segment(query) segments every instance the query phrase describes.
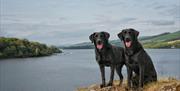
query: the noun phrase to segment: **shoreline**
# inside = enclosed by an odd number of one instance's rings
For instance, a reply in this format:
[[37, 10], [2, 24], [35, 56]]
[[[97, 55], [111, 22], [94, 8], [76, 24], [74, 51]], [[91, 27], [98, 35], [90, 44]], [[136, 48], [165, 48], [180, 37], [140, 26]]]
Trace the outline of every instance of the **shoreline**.
[[[13, 59], [18, 58], [16, 59], [27, 58], [35, 58], [46, 57], [56, 55], [60, 53], [52, 53], [54, 54], [47, 55], [43, 55], [35, 56], [31, 56], [19, 57], [8, 57], [0, 58], [0, 62], [2, 58], [2, 60], [5, 59]], [[59, 52], [62, 53], [64, 52]]]

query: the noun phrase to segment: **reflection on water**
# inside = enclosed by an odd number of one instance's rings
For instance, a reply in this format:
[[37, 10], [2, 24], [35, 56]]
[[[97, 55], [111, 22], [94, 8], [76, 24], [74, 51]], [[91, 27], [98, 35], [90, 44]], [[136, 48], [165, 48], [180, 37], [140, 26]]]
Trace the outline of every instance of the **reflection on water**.
[[[85, 50], [64, 50], [64, 53], [45, 57], [31, 58], [24, 58], [6, 59], [0, 60], [0, 91], [70, 91], [74, 90], [79, 87], [85, 86], [96, 83], [100, 83], [101, 79], [99, 69], [97, 64], [95, 60], [94, 51], [95, 50], [89, 49]], [[147, 51], [151, 57], [153, 61], [158, 74], [158, 77], [174, 77], [180, 79], [180, 70], [179, 72], [180, 66], [180, 49], [148, 49]], [[126, 69], [124, 66], [123, 71], [123, 75], [126, 76]], [[109, 69], [107, 68], [106, 76], [109, 78]], [[116, 80], [117, 78], [117, 74], [115, 78]]]

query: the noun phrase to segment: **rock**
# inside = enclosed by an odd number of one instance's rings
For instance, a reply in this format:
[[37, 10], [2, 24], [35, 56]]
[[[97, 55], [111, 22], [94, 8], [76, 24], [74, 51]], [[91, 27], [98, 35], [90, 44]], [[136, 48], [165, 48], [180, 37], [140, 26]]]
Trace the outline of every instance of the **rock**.
[[[180, 91], [180, 80], [177, 80], [173, 78], [174, 79], [169, 78], [167, 79], [162, 79], [158, 80], [158, 82], [151, 83], [145, 86], [140, 91], [176, 91]], [[119, 81], [114, 81], [113, 85], [114, 84], [115, 85], [111, 86], [102, 88], [101, 89], [99, 85], [94, 84], [88, 87], [84, 88], [80, 88], [76, 91], [138, 91], [140, 90], [136, 89], [136, 90], [135, 89], [131, 89], [131, 90], [127, 88], [126, 83], [122, 84], [122, 86], [117, 85]]]

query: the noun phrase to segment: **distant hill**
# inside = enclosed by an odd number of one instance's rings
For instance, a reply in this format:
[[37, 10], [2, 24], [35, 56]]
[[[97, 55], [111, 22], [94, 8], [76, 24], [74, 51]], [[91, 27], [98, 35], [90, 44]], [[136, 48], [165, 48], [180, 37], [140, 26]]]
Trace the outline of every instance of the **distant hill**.
[[50, 55], [54, 53], [61, 53], [62, 51], [58, 48], [54, 46], [47, 46], [47, 45], [36, 42], [28, 41], [27, 39], [23, 39], [11, 38], [0, 37], [0, 59], [2, 58], [6, 58], [21, 57], [30, 57], [45, 56]]
[[[145, 36], [139, 37], [139, 41], [142, 43], [145, 48], [180, 48], [180, 31], [175, 32], [171, 33], [168, 32], [157, 35], [151, 36]], [[61, 46], [61, 48], [66, 49], [90, 49], [94, 48], [93, 44], [90, 42], [82, 42], [84, 43], [80, 43], [68, 46]], [[110, 40], [110, 43], [117, 46], [121, 46], [122, 47], [123, 45], [119, 39], [115, 40]]]
[[159, 41], [167, 41], [180, 40], [180, 31], [176, 31], [178, 32], [170, 33], [165, 33], [153, 36], [146, 37], [142, 38], [144, 37], [140, 38], [141, 41], [146, 42]]

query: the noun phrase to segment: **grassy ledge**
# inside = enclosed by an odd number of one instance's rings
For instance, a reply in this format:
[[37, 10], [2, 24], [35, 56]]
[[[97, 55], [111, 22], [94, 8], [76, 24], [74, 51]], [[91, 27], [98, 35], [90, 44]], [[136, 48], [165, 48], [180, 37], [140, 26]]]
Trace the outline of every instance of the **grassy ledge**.
[[[164, 78], [160, 79], [156, 82], [151, 83], [144, 86], [143, 91], [180, 91], [180, 80], [177, 80], [173, 78]], [[118, 86], [119, 81], [116, 80], [116, 82], [115, 80], [113, 84], [115, 84], [111, 87], [100, 88], [100, 86], [96, 84], [94, 84], [88, 87], [79, 88], [75, 91], [128, 91], [126, 90], [127, 86], [125, 81], [125, 84], [124, 82], [122, 86]]]

